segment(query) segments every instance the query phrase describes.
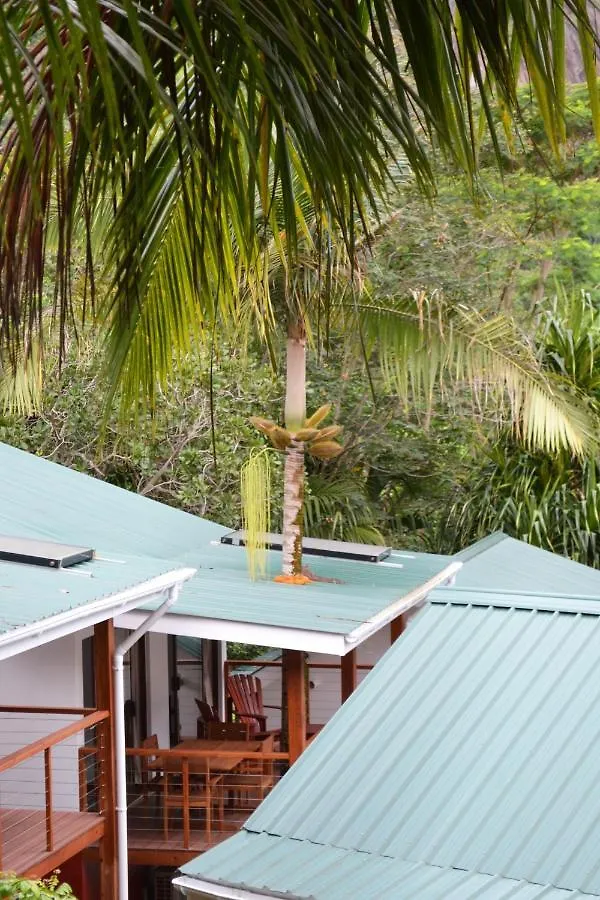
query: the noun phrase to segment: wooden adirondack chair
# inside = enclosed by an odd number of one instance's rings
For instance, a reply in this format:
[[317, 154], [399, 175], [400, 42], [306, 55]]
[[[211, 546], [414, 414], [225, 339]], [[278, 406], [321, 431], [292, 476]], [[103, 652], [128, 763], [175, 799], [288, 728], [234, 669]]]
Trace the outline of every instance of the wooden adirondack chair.
[[[234, 674], [227, 677], [227, 689], [235, 710], [236, 718], [242, 722], [248, 724], [250, 729], [250, 738], [262, 739], [271, 735], [280, 735], [280, 729], [268, 731], [266, 725], [267, 718], [263, 701], [261, 680], [255, 676], [251, 675]], [[266, 707], [279, 709], [281, 707]]]

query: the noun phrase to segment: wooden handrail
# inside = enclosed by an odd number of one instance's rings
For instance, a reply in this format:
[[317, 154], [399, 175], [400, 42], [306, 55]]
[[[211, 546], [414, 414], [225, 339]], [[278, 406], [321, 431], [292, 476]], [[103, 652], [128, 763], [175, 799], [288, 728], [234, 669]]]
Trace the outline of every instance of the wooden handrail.
[[44, 751], [83, 730], [93, 726], [108, 719], [110, 714], [106, 711], [97, 711], [44, 737], [33, 742], [20, 749], [0, 758], [0, 773], [5, 771]]
[[68, 707], [15, 706], [0, 705], [0, 713], [13, 713], [36, 714], [59, 715], [89, 715], [97, 711], [95, 707], [88, 708]]
[[[258, 668], [268, 668], [270, 667], [281, 668], [282, 664], [281, 661], [242, 660], [226, 660], [224, 664], [226, 669], [234, 668], [238, 666], [252, 666]], [[316, 668], [337, 670], [341, 669], [341, 663], [333, 663], [307, 662], [306, 664], [308, 669]], [[371, 670], [374, 666], [371, 664], [357, 664], [357, 669], [364, 670]]]
[[216, 750], [198, 750], [186, 749], [182, 750], [154, 748], [143, 748], [126, 748], [126, 756], [155, 757], [192, 760], [196, 759], [213, 758], [237, 759], [241, 757], [245, 760], [256, 759], [265, 761], [276, 760], [289, 761], [289, 753], [270, 751], [225, 751], [220, 749]]

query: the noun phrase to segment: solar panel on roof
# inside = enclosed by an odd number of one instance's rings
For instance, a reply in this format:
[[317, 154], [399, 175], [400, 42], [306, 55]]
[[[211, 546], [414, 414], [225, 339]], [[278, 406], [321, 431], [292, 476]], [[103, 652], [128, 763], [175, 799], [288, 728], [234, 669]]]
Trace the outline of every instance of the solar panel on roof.
[[[359, 561], [379, 562], [388, 557], [392, 551], [390, 547], [312, 538], [304, 538], [302, 544], [304, 554], [349, 559]], [[227, 533], [221, 537], [221, 543], [229, 545], [245, 546], [246, 540], [245, 531], [240, 530]], [[270, 533], [265, 535], [267, 548], [274, 550], [282, 550], [282, 535]]]
[[66, 568], [87, 560], [91, 560], [94, 555], [93, 549], [41, 540], [4, 535], [0, 535], [0, 560], [46, 567], [59, 568]]

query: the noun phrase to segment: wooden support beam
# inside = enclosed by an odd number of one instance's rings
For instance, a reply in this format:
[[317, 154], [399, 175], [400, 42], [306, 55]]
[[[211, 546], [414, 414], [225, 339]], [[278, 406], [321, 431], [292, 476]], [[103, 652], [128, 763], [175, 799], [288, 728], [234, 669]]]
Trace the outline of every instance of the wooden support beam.
[[109, 620], [96, 625], [94, 629], [94, 660], [95, 698], [97, 709], [109, 711], [109, 718], [98, 726], [99, 732], [98, 738], [100, 779], [101, 807], [104, 818], [104, 833], [101, 844], [100, 900], [113, 900], [118, 896], [117, 883], [117, 852], [115, 776], [114, 723], [114, 715], [123, 715], [123, 710], [115, 710], [114, 705], [113, 678], [113, 661], [115, 642], [113, 621]]
[[46, 848], [48, 852], [54, 851], [53, 828], [52, 805], [53, 800], [52, 781], [52, 769], [51, 748], [47, 747], [44, 752], [45, 776], [45, 792], [46, 814]]
[[356, 688], [357, 684], [357, 667], [356, 650], [352, 650], [342, 657], [341, 666], [341, 699], [343, 704], [349, 698]]
[[404, 632], [406, 623], [403, 615], [400, 615], [390, 623], [390, 635], [391, 643], [394, 643], [401, 635]]
[[307, 724], [305, 663], [304, 652], [296, 650], [284, 650], [282, 655], [283, 673], [287, 691], [287, 726], [288, 736], [287, 747], [292, 765], [296, 761], [305, 749]]

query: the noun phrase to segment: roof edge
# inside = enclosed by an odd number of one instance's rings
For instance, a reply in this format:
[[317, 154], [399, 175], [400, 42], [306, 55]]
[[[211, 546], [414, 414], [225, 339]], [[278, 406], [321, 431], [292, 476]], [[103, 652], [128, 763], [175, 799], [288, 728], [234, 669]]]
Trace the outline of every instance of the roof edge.
[[[290, 893], [248, 890], [229, 885], [224, 882], [215, 882], [195, 877], [181, 876], [173, 879], [172, 884], [181, 889], [187, 898], [189, 890], [195, 894], [203, 893], [220, 900], [264, 900], [264, 898], [271, 898], [271, 900], [292, 900]], [[298, 895], [294, 895], [293, 900], [302, 900]], [[303, 900], [311, 900], [309, 896]]]
[[485, 552], [505, 540], [509, 539], [509, 536], [502, 531], [497, 531], [479, 540], [460, 551], [454, 555], [454, 559], [459, 559], [466, 562]]
[[462, 567], [463, 563], [459, 560], [454, 560], [440, 572], [379, 612], [366, 622], [343, 637], [347, 646], [347, 652], [379, 630], [396, 618], [409, 610], [422, 600], [426, 598], [431, 592], [453, 578]]
[[453, 589], [449, 591], [441, 591], [436, 595], [430, 596], [429, 601], [432, 605], [510, 608], [522, 609], [527, 611], [556, 612], [570, 614], [584, 614], [600, 617], [600, 597], [583, 595], [578, 597], [558, 594], [553, 596], [541, 596], [535, 593], [498, 591], [482, 591], [478, 589]]
[[68, 635], [87, 627], [133, 609], [141, 604], [163, 594], [172, 587], [189, 579], [195, 574], [196, 570], [188, 566], [174, 569], [90, 603], [84, 603], [72, 608], [36, 621], [30, 624], [12, 629], [0, 636], [0, 661], [25, 651]]

